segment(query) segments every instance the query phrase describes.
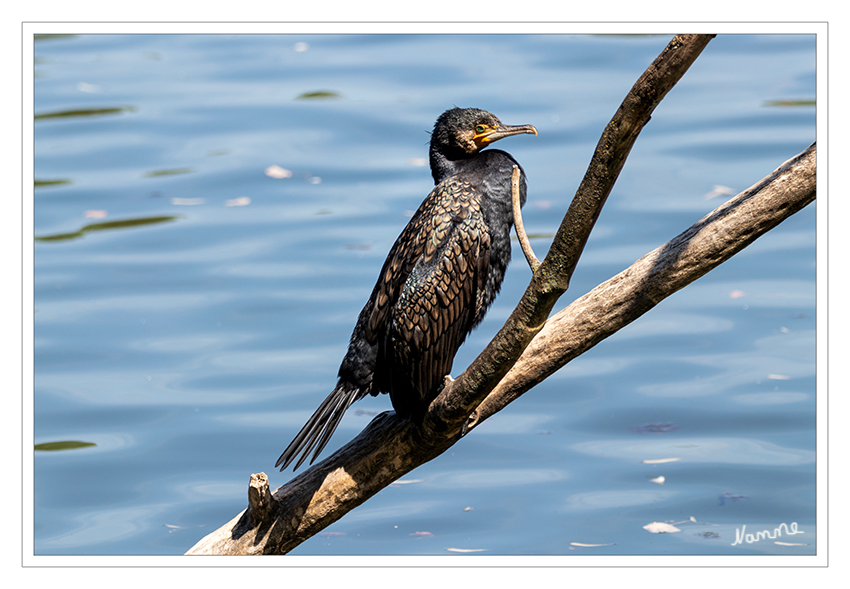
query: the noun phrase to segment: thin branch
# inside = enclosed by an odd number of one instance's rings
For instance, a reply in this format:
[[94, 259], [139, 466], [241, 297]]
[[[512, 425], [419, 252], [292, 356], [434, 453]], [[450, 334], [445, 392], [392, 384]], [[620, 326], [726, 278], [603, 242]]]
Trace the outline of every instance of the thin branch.
[[519, 242], [533, 274], [536, 272], [540, 265], [540, 262], [535, 255], [527, 237], [522, 219], [519, 189], [520, 171], [518, 166], [513, 166], [511, 185], [512, 191], [512, 200], [514, 224], [517, 236]]

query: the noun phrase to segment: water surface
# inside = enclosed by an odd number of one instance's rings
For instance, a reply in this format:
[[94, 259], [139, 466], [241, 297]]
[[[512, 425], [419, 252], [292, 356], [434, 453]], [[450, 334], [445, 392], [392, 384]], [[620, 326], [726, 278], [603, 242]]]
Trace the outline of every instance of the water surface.
[[[35, 44], [35, 444], [81, 443], [35, 450], [35, 553], [40, 554], [180, 554], [244, 509], [250, 473], [265, 471], [275, 489], [291, 477], [272, 468], [278, 455], [331, 388], [354, 323], [391, 245], [432, 184], [426, 160], [429, 132], [438, 113], [455, 105], [486, 108], [510, 124], [535, 124], [541, 135], [510, 138], [499, 144], [524, 164], [530, 192], [523, 219], [542, 258], [584, 171], [600, 133], [635, 80], [669, 41], [668, 36], [444, 35], [95, 35], [42, 39]], [[815, 554], [815, 539], [815, 205], [811, 205], [726, 263], [562, 369], [438, 458], [413, 472], [292, 552], [298, 554]], [[644, 129], [595, 229], [561, 308], [683, 230], [728, 198], [756, 182], [815, 140], [815, 36], [729, 36], [715, 38]], [[501, 296], [456, 357], [455, 375], [468, 365], [506, 319], [531, 277], [517, 245]], [[391, 403], [384, 397], [361, 401], [344, 420], [324, 455], [343, 445]], [[797, 547], [764, 541], [734, 545], [737, 530], [758, 531], [794, 522], [805, 533], [784, 539]], [[675, 523], [680, 533], [651, 534], [642, 527], [653, 522]]]

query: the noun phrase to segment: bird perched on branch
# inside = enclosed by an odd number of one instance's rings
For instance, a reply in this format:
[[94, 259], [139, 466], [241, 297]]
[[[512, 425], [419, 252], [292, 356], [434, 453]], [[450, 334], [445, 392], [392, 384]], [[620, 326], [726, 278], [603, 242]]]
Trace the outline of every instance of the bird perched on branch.
[[[430, 140], [430, 166], [435, 185], [391, 248], [372, 292], [357, 321], [338, 374], [339, 382], [275, 463], [283, 470], [301, 453], [294, 469], [298, 468], [313, 450], [311, 464], [326, 445], [350, 405], [369, 394], [389, 393], [395, 410], [399, 416], [420, 420], [451, 370], [454, 356], [470, 331], [480, 322], [499, 291], [511, 254], [510, 230], [513, 224], [511, 181], [512, 168], [519, 165], [510, 154], [496, 149], [481, 151], [497, 140], [516, 134], [538, 134], [532, 125], [506, 126], [488, 111], [471, 108], [452, 108], [437, 118]], [[526, 182], [520, 166], [520, 202], [526, 203]]]

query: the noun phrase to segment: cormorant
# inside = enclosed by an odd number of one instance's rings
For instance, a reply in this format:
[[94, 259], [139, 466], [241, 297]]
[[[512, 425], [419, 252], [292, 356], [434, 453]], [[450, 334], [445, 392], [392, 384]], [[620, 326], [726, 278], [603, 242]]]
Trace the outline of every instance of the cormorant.
[[[511, 182], [513, 165], [520, 166], [509, 153], [495, 149], [480, 151], [496, 140], [516, 134], [538, 134], [532, 125], [506, 126], [490, 112], [472, 108], [453, 108], [439, 115], [430, 138], [430, 166], [435, 185], [390, 250], [371, 295], [360, 314], [338, 374], [339, 382], [282, 454], [275, 464], [283, 470], [301, 453], [296, 470], [315, 447], [311, 464], [328, 442], [349, 406], [368, 394], [389, 393], [395, 410], [399, 416], [420, 420], [451, 370], [454, 356], [470, 331], [480, 322], [499, 291], [511, 253], [510, 231], [513, 224]], [[526, 180], [521, 168], [520, 197], [522, 205], [526, 199]]]

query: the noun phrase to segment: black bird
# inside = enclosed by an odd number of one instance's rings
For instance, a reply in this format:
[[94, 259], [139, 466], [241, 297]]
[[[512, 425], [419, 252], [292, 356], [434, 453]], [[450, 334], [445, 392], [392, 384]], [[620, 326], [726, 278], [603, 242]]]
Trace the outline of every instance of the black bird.
[[[538, 133], [532, 125], [506, 126], [490, 112], [472, 108], [452, 108], [438, 117], [430, 141], [430, 167], [436, 186], [420, 206], [391, 249], [369, 299], [360, 314], [338, 374], [339, 382], [276, 462], [284, 470], [300, 452], [296, 470], [315, 447], [311, 464], [328, 442], [350, 404], [370, 394], [389, 393], [397, 415], [419, 420], [441, 389], [446, 376], [450, 374], [454, 356], [470, 331], [480, 322], [499, 291], [511, 254], [510, 230], [513, 224], [511, 189], [512, 168], [519, 165], [509, 153], [495, 149], [480, 151], [491, 143], [510, 135]], [[523, 205], [526, 199], [526, 181], [521, 169], [520, 198]]]

